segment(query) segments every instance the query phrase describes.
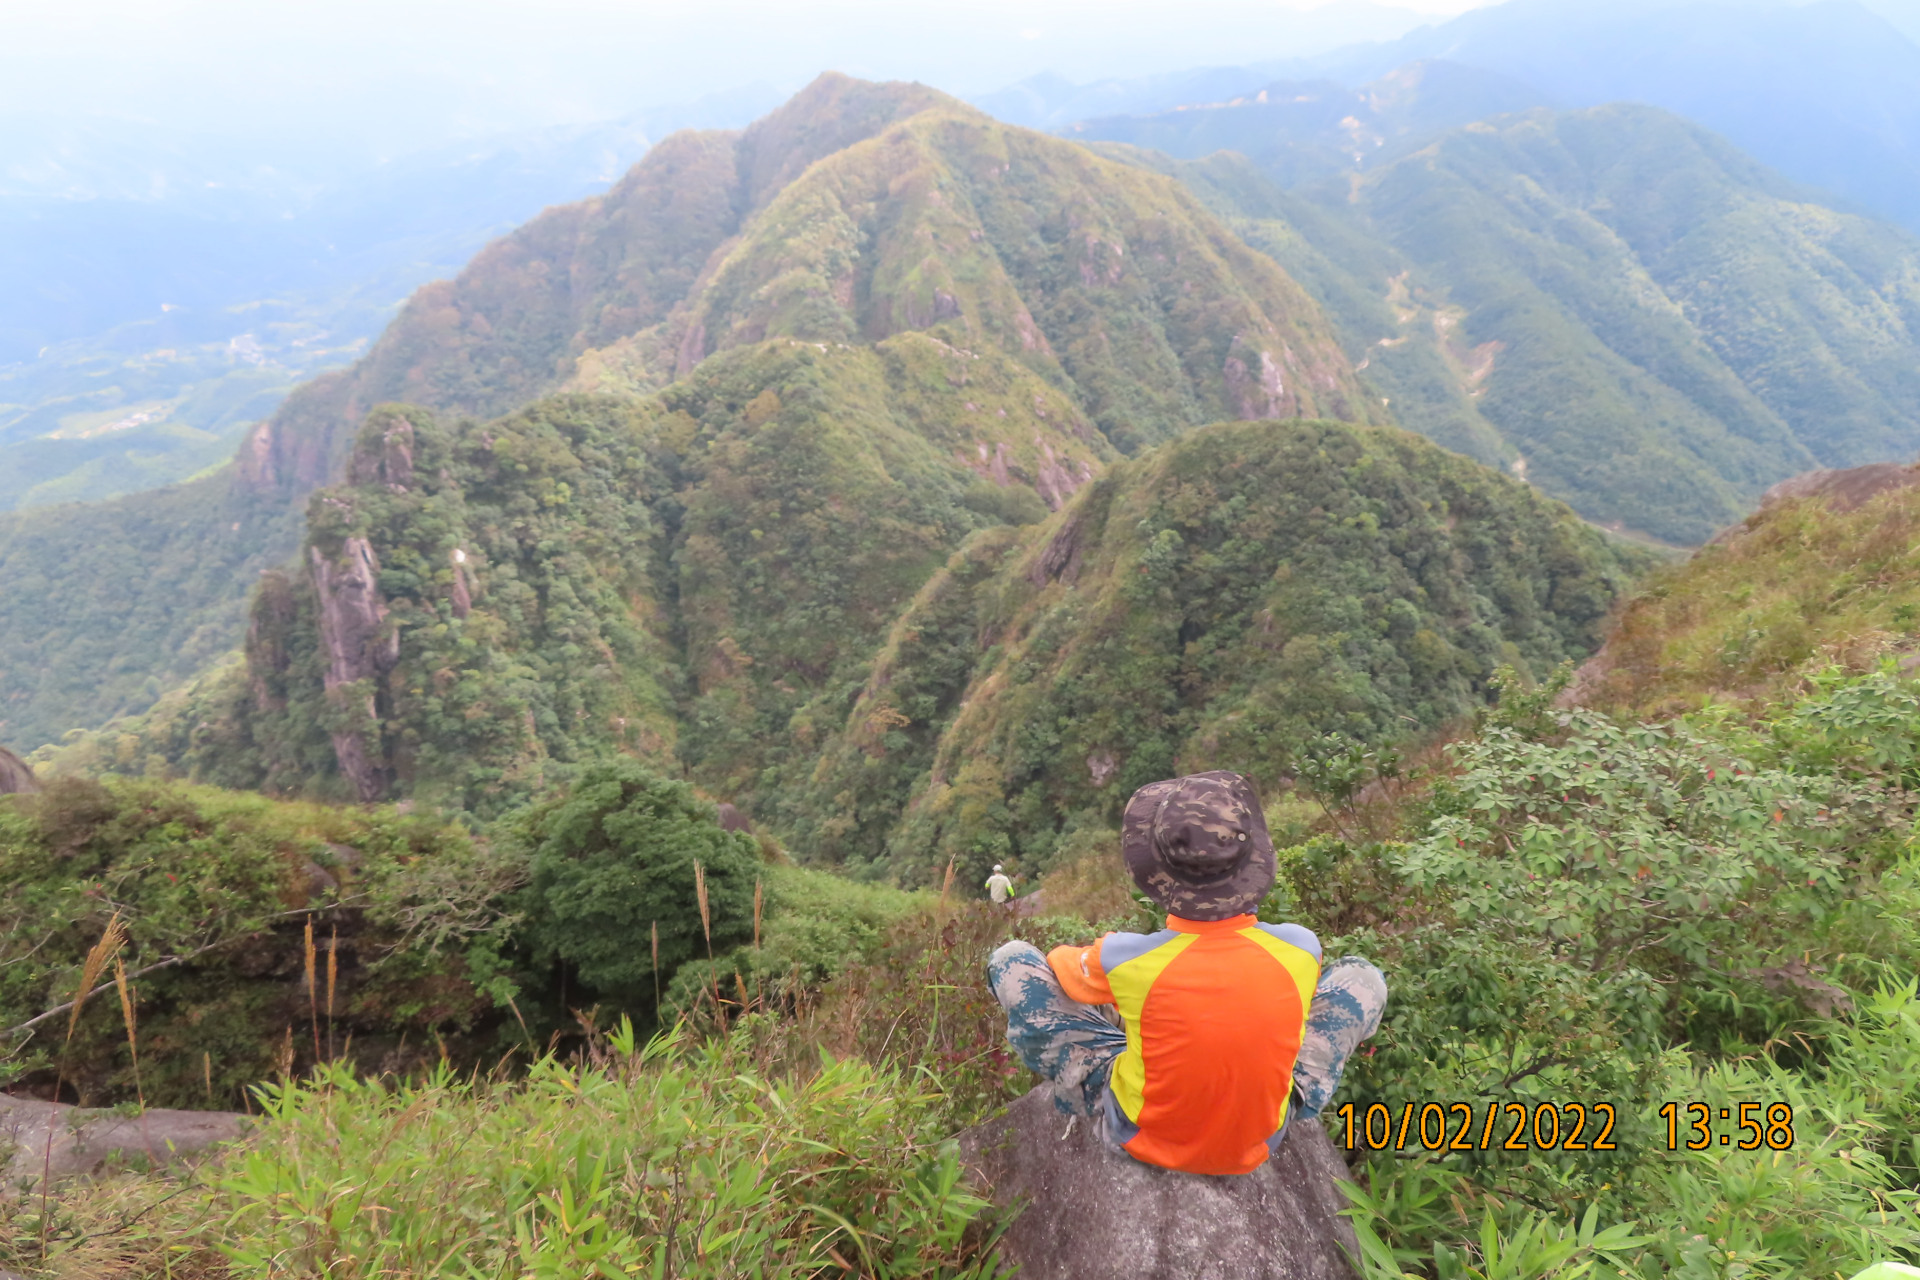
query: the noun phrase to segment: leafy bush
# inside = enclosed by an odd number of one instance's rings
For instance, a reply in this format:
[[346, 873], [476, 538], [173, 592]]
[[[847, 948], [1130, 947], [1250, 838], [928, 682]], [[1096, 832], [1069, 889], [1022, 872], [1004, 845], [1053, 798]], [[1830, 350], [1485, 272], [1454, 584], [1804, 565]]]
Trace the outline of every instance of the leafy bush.
[[[308, 1063], [323, 1032], [338, 1044], [356, 1035], [374, 1061], [410, 1029], [425, 1038], [471, 1028], [492, 1006], [468, 962], [472, 952], [496, 946], [513, 922], [502, 901], [518, 874], [489, 847], [437, 822], [388, 809], [344, 810], [165, 782], [56, 780], [40, 794], [0, 798], [0, 1025], [12, 1029], [0, 1047], [5, 1069], [30, 1086], [51, 1087], [65, 1019], [28, 1022], [74, 998], [84, 958], [116, 916], [129, 939], [119, 957], [132, 976], [146, 1098], [160, 1105], [238, 1104], [246, 1087], [273, 1072], [284, 1054]], [[88, 1005], [65, 1056], [65, 1081], [85, 1100], [111, 1101], [133, 1096], [134, 1084], [118, 1002], [110, 994]]]
[[[507, 824], [509, 840], [525, 852], [529, 880], [523, 895], [524, 939], [537, 963], [561, 962], [588, 988], [636, 1007], [651, 1007], [655, 981], [664, 985], [682, 963], [707, 950], [721, 953], [754, 936], [756, 884], [762, 873], [759, 845], [749, 836], [720, 828], [714, 805], [697, 799], [690, 784], [664, 779], [634, 761], [616, 758], [585, 766], [566, 794], [532, 806]], [[650, 942], [658, 928], [658, 969]]]
[[885, 885], [855, 882], [830, 872], [771, 862], [762, 869], [765, 919], [761, 937], [711, 961], [696, 957], [673, 973], [665, 995], [671, 1016], [706, 1016], [701, 1007], [716, 990], [730, 1004], [742, 990], [748, 993], [747, 1000], [790, 1008], [852, 965], [872, 960], [886, 940], [890, 928], [917, 908], [926, 908], [928, 895], [908, 893]]
[[[1920, 746], [1920, 700], [1912, 683], [1886, 672], [1818, 677], [1809, 696], [1751, 723], [1717, 711], [1675, 724], [1623, 726], [1584, 712], [1490, 718], [1480, 735], [1453, 748], [1455, 773], [1427, 797], [1415, 840], [1358, 848], [1323, 839], [1283, 862], [1310, 925], [1336, 909], [1346, 936], [1328, 938], [1329, 951], [1356, 949], [1384, 963], [1394, 992], [1380, 1036], [1350, 1067], [1342, 1100], [1399, 1114], [1409, 1103], [1612, 1102], [1619, 1117], [1614, 1153], [1386, 1150], [1367, 1157], [1373, 1190], [1359, 1211], [1398, 1261], [1375, 1249], [1376, 1276], [1417, 1259], [1433, 1276], [1847, 1275], [1876, 1258], [1920, 1256], [1920, 1102], [1910, 1081], [1920, 1063], [1920, 1004], [1912, 982], [1915, 893], [1910, 771]], [[1737, 1109], [1743, 1101], [1794, 1107], [1796, 1140], [1790, 1152], [1668, 1151], [1659, 1107], [1674, 1099]], [[1590, 1210], [1617, 1226], [1611, 1254], [1580, 1245], [1577, 1224]]]

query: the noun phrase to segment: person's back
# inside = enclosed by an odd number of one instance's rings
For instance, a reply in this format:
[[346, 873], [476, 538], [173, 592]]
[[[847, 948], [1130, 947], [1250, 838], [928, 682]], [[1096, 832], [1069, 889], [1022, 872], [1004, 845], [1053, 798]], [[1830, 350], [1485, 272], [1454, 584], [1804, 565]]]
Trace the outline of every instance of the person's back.
[[[1148, 785], [1136, 792], [1123, 817], [1122, 852], [1133, 880], [1168, 913], [1167, 928], [1152, 934], [1110, 933], [1091, 945], [1059, 947], [1045, 957], [1025, 942], [1007, 942], [989, 959], [989, 982], [1009, 1017], [1007, 1037], [1028, 1067], [1053, 1082], [1056, 1106], [1070, 1114], [1095, 1117], [1107, 1139], [1148, 1164], [1207, 1175], [1250, 1173], [1276, 1149], [1291, 1119], [1312, 1119], [1327, 1106], [1351, 1052], [1376, 1029], [1387, 995], [1380, 970], [1358, 957], [1344, 957], [1322, 972], [1320, 943], [1304, 926], [1262, 924], [1253, 913], [1275, 880], [1275, 858], [1257, 798], [1244, 777], [1215, 771]], [[1118, 1013], [1119, 1028], [1097, 1010], [1109, 1004]]]
[[1084, 1004], [1114, 1004], [1126, 1030], [1126, 1050], [1114, 1061], [1109, 1082], [1109, 1135], [1135, 1157], [1156, 1165], [1209, 1174], [1246, 1173], [1268, 1158], [1268, 1140], [1285, 1127], [1294, 1068], [1320, 969], [1321, 946], [1311, 931], [1297, 925], [1266, 925], [1249, 914], [1208, 922], [1169, 918], [1168, 929], [1152, 934], [1110, 933], [1088, 948], [1058, 947], [1047, 959], [1067, 995]]
[[989, 893], [991, 901], [996, 904], [1005, 904], [1012, 897], [1012, 882], [1003, 872], [1002, 865], [996, 864], [985, 885]]

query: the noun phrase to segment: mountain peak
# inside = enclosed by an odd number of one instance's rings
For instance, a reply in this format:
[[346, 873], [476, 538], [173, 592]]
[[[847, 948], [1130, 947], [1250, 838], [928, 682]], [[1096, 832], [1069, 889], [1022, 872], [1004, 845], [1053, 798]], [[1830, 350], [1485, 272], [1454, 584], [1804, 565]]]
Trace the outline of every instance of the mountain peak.
[[748, 127], [739, 137], [738, 162], [748, 210], [761, 208], [813, 162], [880, 133], [890, 125], [933, 107], [973, 112], [957, 99], [918, 83], [865, 81], [831, 70], [820, 75], [786, 103]]

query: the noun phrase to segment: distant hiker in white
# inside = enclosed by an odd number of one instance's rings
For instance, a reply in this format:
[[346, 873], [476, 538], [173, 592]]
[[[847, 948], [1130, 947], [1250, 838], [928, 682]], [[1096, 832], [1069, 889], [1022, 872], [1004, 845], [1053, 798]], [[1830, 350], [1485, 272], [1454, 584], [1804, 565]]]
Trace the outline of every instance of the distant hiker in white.
[[1001, 864], [994, 864], [993, 873], [984, 884], [995, 904], [1006, 904], [1012, 896], [1012, 882], [1003, 872]]

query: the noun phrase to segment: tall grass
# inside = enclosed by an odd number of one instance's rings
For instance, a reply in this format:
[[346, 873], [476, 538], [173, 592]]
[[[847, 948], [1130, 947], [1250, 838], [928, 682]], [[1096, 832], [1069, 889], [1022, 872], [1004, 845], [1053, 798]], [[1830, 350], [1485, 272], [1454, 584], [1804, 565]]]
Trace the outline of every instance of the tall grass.
[[[990, 1276], [996, 1222], [985, 1201], [964, 1186], [952, 1133], [1017, 1090], [995, 1019], [964, 990], [984, 951], [1007, 930], [1002, 913], [963, 907], [927, 911], [899, 924], [882, 955], [806, 1000], [741, 997], [641, 1046], [629, 1024], [590, 1036], [573, 1060], [544, 1056], [521, 1073], [464, 1077], [445, 1063], [416, 1081], [370, 1080], [337, 1062], [253, 1090], [254, 1136], [198, 1169], [129, 1173], [69, 1186], [39, 1210], [0, 1198], [0, 1266], [55, 1280], [155, 1277], [190, 1280], [247, 1275], [369, 1280], [375, 1277], [813, 1277], [851, 1275], [901, 1280]], [[131, 989], [122, 1008], [133, 1034]]]
[[905, 1278], [985, 1275], [983, 1202], [963, 1189], [955, 1151], [938, 1128], [930, 1090], [899, 1073], [837, 1059], [803, 1082], [772, 1079], [755, 1070], [744, 1034], [696, 1046], [670, 1034], [640, 1048], [625, 1027], [595, 1047], [591, 1061], [569, 1065], [545, 1058], [517, 1083], [481, 1082], [442, 1068], [417, 1084], [389, 1087], [328, 1067], [311, 1082], [288, 1082], [263, 1089], [264, 1130], [218, 1181], [233, 1262], [244, 1272], [361, 1277], [684, 1276], [811, 1276], [840, 1271]]

